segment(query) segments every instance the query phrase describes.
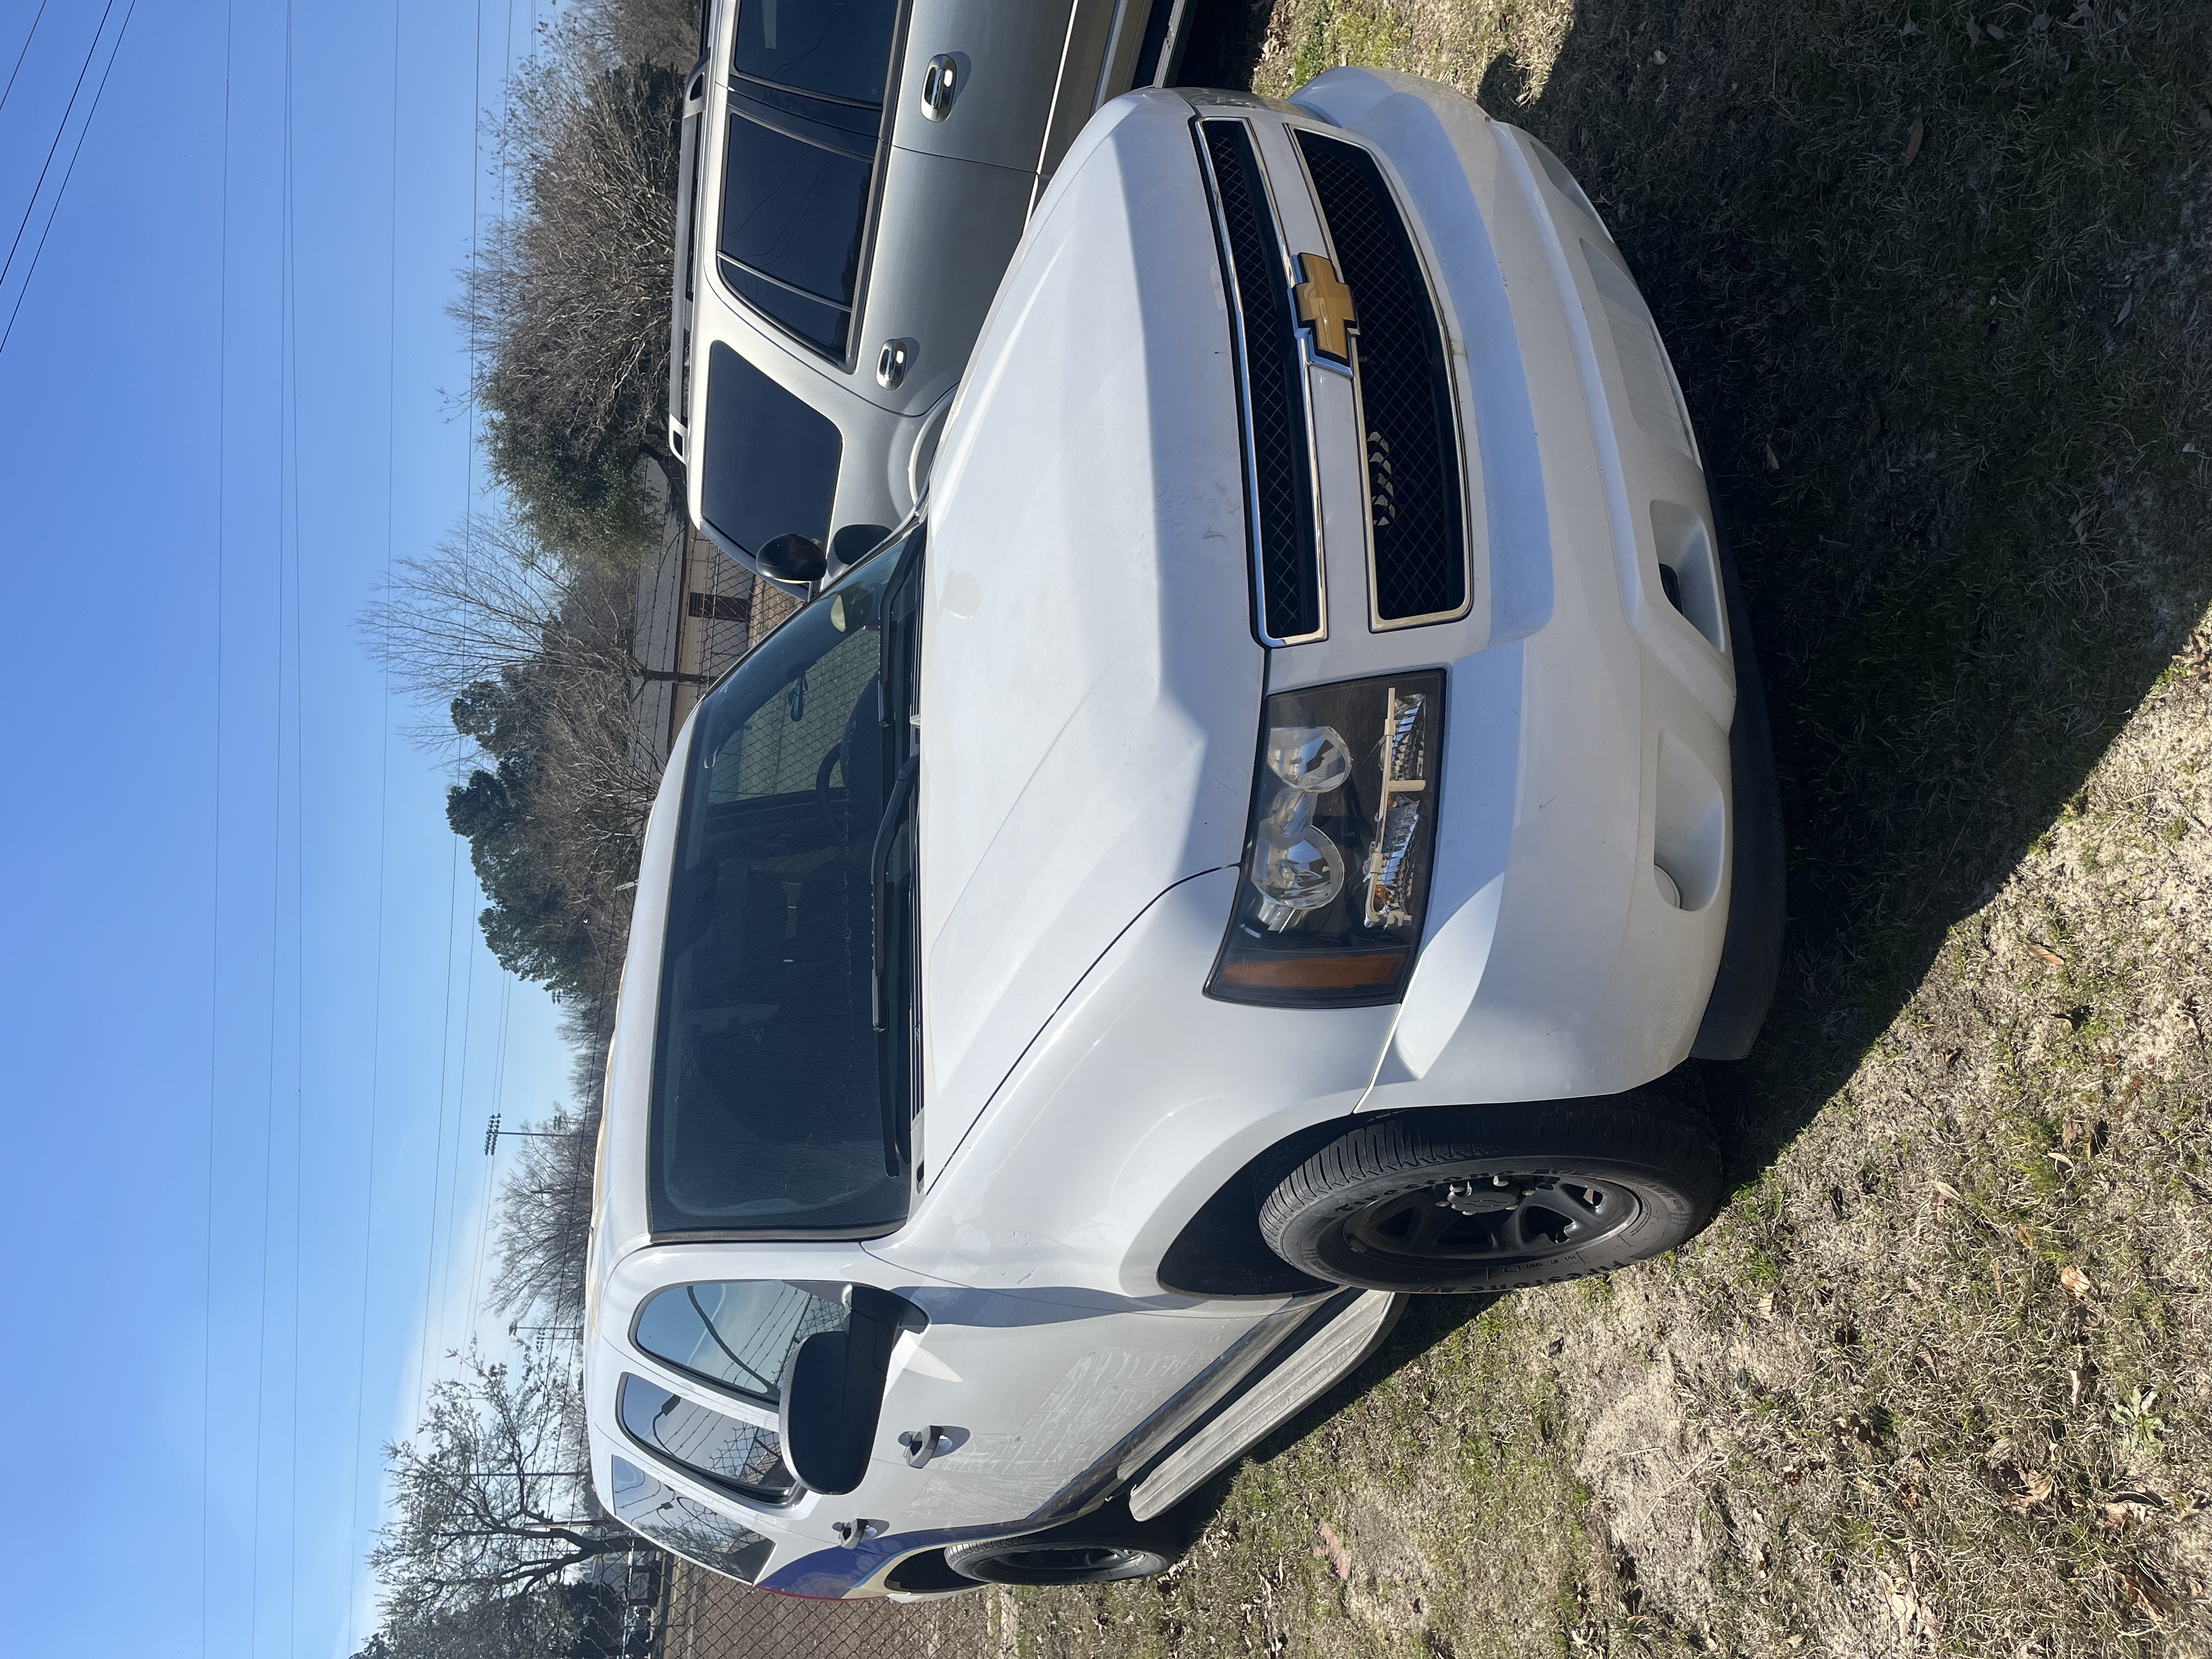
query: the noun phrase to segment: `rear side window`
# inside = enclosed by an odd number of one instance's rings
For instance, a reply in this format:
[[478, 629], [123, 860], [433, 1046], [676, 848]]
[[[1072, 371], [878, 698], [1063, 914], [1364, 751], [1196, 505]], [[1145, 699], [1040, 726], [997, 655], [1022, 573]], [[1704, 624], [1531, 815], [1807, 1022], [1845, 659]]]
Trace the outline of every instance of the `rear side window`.
[[801, 401], [719, 341], [711, 347], [702, 476], [702, 514], [714, 529], [750, 555], [778, 536], [793, 532], [825, 541], [830, 525], [842, 440], [835, 422]]
[[852, 337], [895, 33], [896, 0], [747, 0], [740, 11], [729, 83], [718, 268], [728, 286], [752, 308], [823, 354], [842, 361]]
[[742, 115], [734, 98], [728, 128], [720, 246], [724, 277], [747, 302], [832, 357], [842, 357], [848, 341], [873, 171], [873, 136], [860, 155], [808, 141]]
[[772, 1504], [786, 1504], [796, 1494], [798, 1484], [781, 1456], [779, 1437], [773, 1429], [705, 1407], [636, 1376], [624, 1376], [620, 1385], [618, 1413], [625, 1431], [637, 1442], [702, 1480], [749, 1499]]
[[778, 1382], [789, 1352], [813, 1334], [845, 1328], [848, 1312], [842, 1303], [781, 1280], [708, 1283], [672, 1287], [658, 1292], [646, 1303], [636, 1321], [633, 1336], [638, 1348], [679, 1370], [772, 1408], [779, 1403]]
[[611, 1460], [612, 1494], [617, 1520], [646, 1538], [694, 1562], [749, 1584], [755, 1583], [774, 1553], [772, 1541], [659, 1480], [618, 1455]]
[[739, 13], [732, 67], [742, 76], [835, 99], [870, 103], [881, 102], [889, 70], [897, 8], [896, 0], [746, 0]]

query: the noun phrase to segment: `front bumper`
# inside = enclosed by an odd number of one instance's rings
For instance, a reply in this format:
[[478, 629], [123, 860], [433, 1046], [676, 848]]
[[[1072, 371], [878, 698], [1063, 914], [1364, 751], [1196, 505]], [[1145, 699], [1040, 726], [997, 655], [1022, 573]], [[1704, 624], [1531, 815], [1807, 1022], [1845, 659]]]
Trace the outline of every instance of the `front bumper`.
[[1688, 1055], [1714, 987], [1732, 906], [1735, 814], [1729, 740], [1740, 642], [1725, 603], [1704, 473], [1669, 364], [1613, 242], [1556, 160], [1449, 89], [1407, 78], [1346, 70], [1321, 76], [1290, 106], [1191, 93], [1201, 117], [1225, 114], [1250, 124], [1291, 254], [1328, 246], [1290, 136], [1301, 124], [1352, 136], [1378, 155], [1429, 273], [1450, 358], [1466, 454], [1470, 605], [1460, 619], [1398, 629], [1370, 628], [1362, 434], [1341, 373], [1313, 365], [1312, 444], [1330, 625], [1324, 637], [1267, 652], [1269, 691], [1431, 666], [1447, 678], [1437, 847], [1421, 957], [1399, 1006], [1323, 1011], [1239, 1007], [1200, 995], [1242, 876], [1226, 869], [1179, 883], [1126, 929], [1022, 1055], [905, 1229], [878, 1252], [977, 1286], [1052, 1285], [1158, 1297], [1163, 1255], [1206, 1200], [1285, 1136], [1362, 1111], [1607, 1095], [1662, 1076]]
[[[1581, 191], [1548, 151], [1447, 88], [1413, 77], [1346, 69], [1302, 88], [1288, 118], [1254, 118], [1290, 246], [1324, 234], [1294, 158], [1292, 129], [1308, 120], [1365, 142], [1382, 161], [1431, 276], [1467, 433], [1469, 538], [1476, 605], [1464, 622], [1389, 631], [1352, 627], [1270, 653], [1270, 690], [1431, 665], [1448, 672], [1438, 846], [1423, 951], [1359, 1110], [1608, 1094], [1650, 1080], [1687, 1056], [1711, 994], [1731, 908], [1735, 817], [1729, 734], [1735, 707], [1735, 651], [1701, 463], [1671, 367], [1620, 255]], [[1315, 422], [1326, 544], [1352, 546], [1366, 516], [1359, 440], [1317, 387]], [[1326, 563], [1334, 616], [1365, 616], [1364, 561], [1331, 556]]]

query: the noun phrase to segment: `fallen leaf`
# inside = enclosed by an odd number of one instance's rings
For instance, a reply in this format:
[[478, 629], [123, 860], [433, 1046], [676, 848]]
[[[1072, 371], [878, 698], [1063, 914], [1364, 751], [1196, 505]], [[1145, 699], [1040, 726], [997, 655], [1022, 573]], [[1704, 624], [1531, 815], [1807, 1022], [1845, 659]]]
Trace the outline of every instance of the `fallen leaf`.
[[1664, 65], [1667, 61], [1667, 57], [1662, 49], [1655, 49], [1651, 60], [1655, 64]]
[[1942, 1180], [1936, 1179], [1931, 1184], [1939, 1194], [1953, 1201], [1964, 1204], [1965, 1200], [1958, 1190]]
[[2140, 1521], [2150, 1513], [2153, 1506], [2131, 1494], [2105, 1502], [2100, 1505], [2101, 1517], [2099, 1523], [2106, 1531], [2118, 1533], [2131, 1521]]
[[2172, 1597], [2146, 1568], [2122, 1569], [2119, 1576], [2134, 1597], [2154, 1622], [2162, 1625], [2172, 1607]]
[[2038, 942], [2027, 940], [2027, 947], [2030, 953], [2047, 964], [2054, 967], [2064, 965], [2065, 958], [2061, 953]]
[[1943, 1057], [1943, 1066], [1946, 1072], [1954, 1069], [1963, 1054], [1963, 1048], [1954, 1047], [1946, 1052]]
[[1978, 46], [1983, 43], [1985, 37], [1982, 30], [1973, 19], [1970, 17], [1964, 20], [1964, 26], [1971, 45]]
[[1772, 1292], [1763, 1294], [1757, 1305], [1758, 1314], [1762, 1319], [1771, 1321], [1774, 1316], [1774, 1297]]
[[2059, 1279], [2063, 1286], [2077, 1300], [2085, 1301], [2094, 1294], [2095, 1288], [2088, 1275], [2077, 1266], [2069, 1264], [2061, 1270]]
[[2024, 1513], [2050, 1500], [2055, 1489], [2053, 1482], [2040, 1471], [2015, 1470], [2023, 1490], [2021, 1494], [2006, 1500], [2006, 1506], [2018, 1512]]
[[2017, 1235], [2022, 1245], [2032, 1252], [2035, 1247], [2034, 1235], [2023, 1224], [2019, 1224], [2016, 1229]]
[[1920, 151], [1924, 136], [1924, 119], [1917, 116], [1909, 131], [1900, 166], [1910, 167]]
[[1329, 1523], [1324, 1521], [1319, 1526], [1320, 1542], [1310, 1552], [1315, 1558], [1327, 1560], [1340, 1579], [1347, 1582], [1351, 1577], [1351, 1563], [1347, 1549]]
[[2006, 37], [2006, 33], [2002, 27], [1994, 21], [1983, 27], [1989, 38], [1993, 40], [2002, 41]]
[[1996, 1293], [2002, 1297], [2005, 1289], [2001, 1264], [1993, 1258], [1990, 1265], [1993, 1281]]
[[1765, 443], [1764, 456], [1765, 468], [1771, 473], [1778, 473], [1781, 466], [1771, 441]]
[[1924, 1287], [1911, 1275], [1906, 1274], [1904, 1282], [1908, 1290], [1916, 1296], [1924, 1294]]
[[1917, 1510], [1920, 1502], [1920, 1489], [1917, 1481], [1908, 1480], [1899, 1486], [1897, 1494], [1899, 1503], [1909, 1510]]

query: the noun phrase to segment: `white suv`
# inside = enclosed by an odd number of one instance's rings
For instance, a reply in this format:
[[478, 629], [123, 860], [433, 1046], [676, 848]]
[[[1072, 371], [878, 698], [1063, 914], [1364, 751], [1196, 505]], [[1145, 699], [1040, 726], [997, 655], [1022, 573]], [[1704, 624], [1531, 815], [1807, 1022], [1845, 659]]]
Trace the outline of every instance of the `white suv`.
[[586, 1387], [595, 1481], [613, 1512], [669, 1547], [768, 1589], [837, 1597], [1127, 1577], [1167, 1564], [1170, 1505], [1360, 1359], [1405, 1291], [1497, 1290], [1601, 1271], [1672, 1247], [1704, 1224], [1720, 1193], [1720, 1164], [1686, 1058], [1746, 1053], [1771, 994], [1782, 913], [1779, 825], [1759, 685], [1690, 423], [1649, 312], [1604, 226], [1556, 158], [1453, 91], [1411, 77], [1340, 69], [1282, 104], [1231, 94], [1140, 92], [1109, 106], [1069, 153], [1000, 293], [945, 434], [923, 513], [733, 668], [680, 735], [647, 832], [607, 1083], [592, 1244]]
[[703, 55], [689, 78], [682, 137], [669, 397], [671, 449], [687, 463], [689, 516], [717, 546], [750, 568], [801, 589], [876, 545], [914, 505], [955, 384], [1033, 204], [1071, 142], [1100, 102], [1173, 70], [1188, 0], [708, 0]]

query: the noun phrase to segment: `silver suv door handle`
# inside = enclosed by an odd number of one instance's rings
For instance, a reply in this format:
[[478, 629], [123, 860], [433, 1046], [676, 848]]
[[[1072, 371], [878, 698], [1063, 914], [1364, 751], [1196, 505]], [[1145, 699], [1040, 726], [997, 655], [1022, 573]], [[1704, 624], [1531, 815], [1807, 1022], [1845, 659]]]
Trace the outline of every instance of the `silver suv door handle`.
[[921, 89], [921, 100], [926, 118], [933, 121], [943, 121], [948, 115], [958, 88], [958, 65], [955, 57], [946, 54], [940, 54], [929, 60], [924, 73]]

